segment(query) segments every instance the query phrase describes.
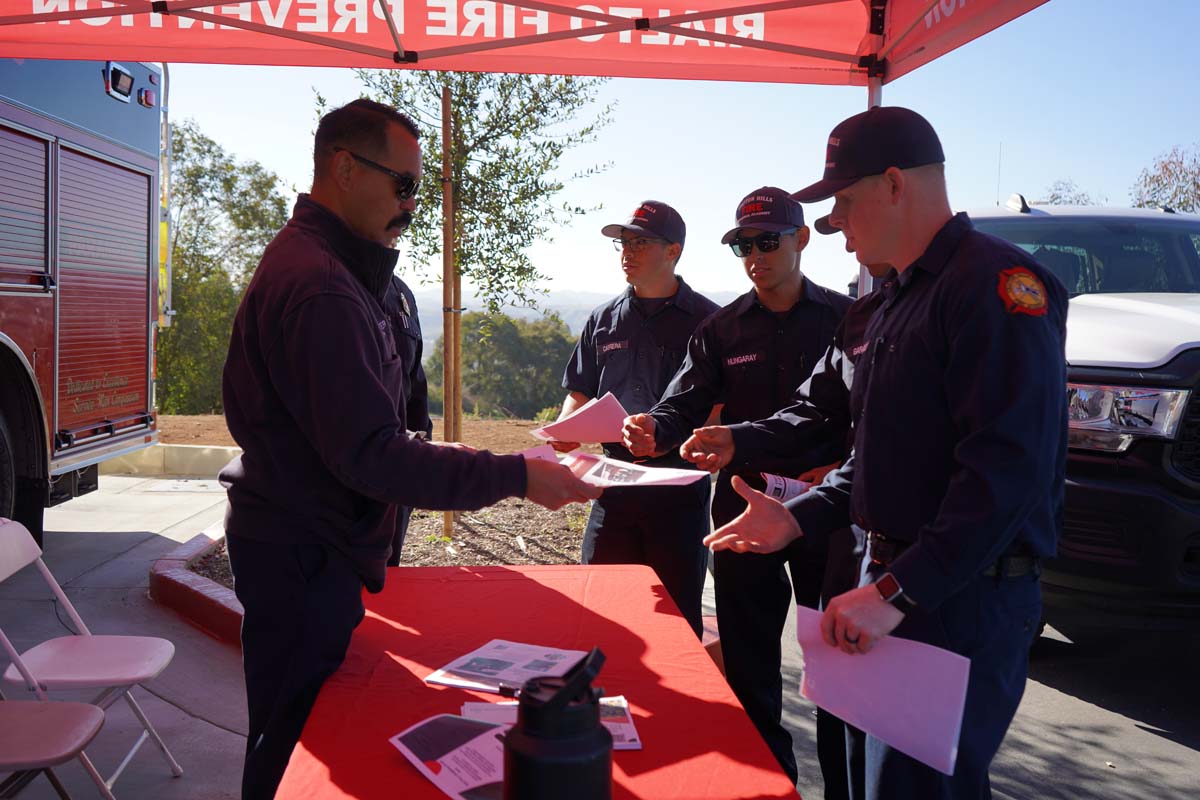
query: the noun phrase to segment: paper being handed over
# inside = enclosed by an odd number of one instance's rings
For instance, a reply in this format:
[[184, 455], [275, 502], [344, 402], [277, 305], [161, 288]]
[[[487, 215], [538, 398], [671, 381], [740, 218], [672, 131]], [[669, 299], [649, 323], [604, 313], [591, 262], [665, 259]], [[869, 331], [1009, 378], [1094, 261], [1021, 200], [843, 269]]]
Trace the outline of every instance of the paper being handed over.
[[583, 481], [600, 487], [655, 486], [685, 485], [709, 477], [708, 473], [700, 470], [653, 467], [575, 451], [562, 456], [561, 462]]
[[534, 437], [544, 441], [553, 441], [591, 443], [620, 442], [622, 438], [622, 426], [628, 414], [617, 399], [610, 391], [600, 398], [594, 398], [563, 419], [531, 431]]

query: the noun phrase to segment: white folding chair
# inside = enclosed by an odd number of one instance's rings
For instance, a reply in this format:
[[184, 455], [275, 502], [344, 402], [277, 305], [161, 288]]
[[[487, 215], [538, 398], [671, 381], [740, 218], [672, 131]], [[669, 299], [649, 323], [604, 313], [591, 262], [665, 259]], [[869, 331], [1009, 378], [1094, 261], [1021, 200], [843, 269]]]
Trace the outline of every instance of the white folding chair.
[[143, 728], [142, 733], [110, 777], [103, 783], [105, 796], [111, 798], [108, 792], [148, 737], [153, 740], [177, 778], [183, 771], [129, 690], [135, 686], [160, 674], [173, 658], [174, 647], [171, 642], [157, 637], [95, 635], [91, 633], [41, 558], [41, 551], [25, 526], [13, 521], [0, 519], [0, 583], [30, 563], [34, 564], [69, 617], [77, 635], [58, 637], [44, 642], [19, 654], [4, 636], [3, 641], [13, 662], [2, 677], [6, 685], [24, 686], [44, 701], [48, 690], [102, 689], [92, 702], [104, 710], [123, 697]]
[[45, 774], [61, 799], [70, 800], [70, 796], [51, 768], [77, 757], [107, 798], [111, 793], [83, 749], [94, 737], [104, 723], [104, 711], [95, 705], [80, 703], [0, 700], [0, 773], [13, 773], [0, 783], [0, 799], [13, 797], [41, 772]]

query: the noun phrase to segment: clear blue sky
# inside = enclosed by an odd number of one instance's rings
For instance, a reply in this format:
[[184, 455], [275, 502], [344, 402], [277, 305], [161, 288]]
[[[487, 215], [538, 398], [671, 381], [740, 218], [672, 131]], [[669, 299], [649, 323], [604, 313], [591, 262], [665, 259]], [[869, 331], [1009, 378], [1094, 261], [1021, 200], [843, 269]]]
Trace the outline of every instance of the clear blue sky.
[[[883, 88], [884, 103], [912, 107], [930, 119], [943, 140], [952, 204], [963, 209], [990, 206], [1016, 190], [1035, 200], [1056, 179], [1067, 178], [1113, 205], [1129, 205], [1129, 190], [1139, 172], [1172, 146], [1200, 142], [1200, 96], [1195, 59], [1195, 31], [1200, 29], [1200, 3], [1163, 0], [1053, 0], [1021, 18]], [[573, 151], [563, 166], [564, 175], [596, 162], [614, 162], [605, 174], [569, 185], [562, 199], [605, 209], [583, 217], [531, 251], [538, 269], [550, 277], [549, 289], [619, 292], [624, 285], [615, 253], [597, 231], [606, 223], [620, 221], [644, 198], [672, 203], [686, 220], [690, 237], [678, 270], [696, 289], [742, 291], [749, 287], [739, 263], [719, 241], [741, 196], [766, 183], [794, 190], [820, 177], [826, 136], [836, 122], [866, 107], [865, 88], [613, 79], [602, 90], [601, 99], [618, 101], [615, 119], [594, 144]], [[359, 96], [358, 84], [350, 70], [219, 66], [172, 64], [170, 106], [173, 119], [194, 118], [205, 132], [242, 160], [258, 160], [300, 191], [311, 182], [311, 135], [315, 126], [314, 87], [335, 105]], [[819, 283], [844, 291], [857, 266], [842, 248], [842, 237], [815, 235], [803, 258], [803, 271]], [[811, 219], [828, 211], [828, 202], [805, 210]]]

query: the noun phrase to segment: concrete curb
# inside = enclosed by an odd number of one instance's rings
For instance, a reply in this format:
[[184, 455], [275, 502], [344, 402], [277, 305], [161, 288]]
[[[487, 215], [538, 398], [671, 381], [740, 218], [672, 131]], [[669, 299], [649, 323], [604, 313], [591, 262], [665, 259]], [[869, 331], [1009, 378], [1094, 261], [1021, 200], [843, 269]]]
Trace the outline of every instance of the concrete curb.
[[100, 463], [100, 474], [112, 474], [201, 476], [212, 478], [233, 458], [242, 452], [240, 448], [196, 445], [159, 444]]
[[220, 544], [225, 536], [219, 524], [197, 535], [155, 562], [149, 574], [149, 596], [156, 602], [175, 611], [192, 624], [217, 639], [240, 647], [240, 632], [243, 610], [233, 591], [188, 569], [188, 565], [201, 558]]

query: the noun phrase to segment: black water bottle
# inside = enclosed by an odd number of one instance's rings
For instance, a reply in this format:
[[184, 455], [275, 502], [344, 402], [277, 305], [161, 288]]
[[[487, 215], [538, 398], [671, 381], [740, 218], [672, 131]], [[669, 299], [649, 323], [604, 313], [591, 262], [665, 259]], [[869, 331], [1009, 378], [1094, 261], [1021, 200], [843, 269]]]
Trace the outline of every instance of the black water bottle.
[[611, 796], [612, 736], [601, 723], [599, 700], [604, 690], [591, 686], [606, 658], [598, 648], [594, 649], [563, 677], [538, 677], [526, 682], [519, 695], [517, 722], [504, 739], [503, 800], [609, 800]]

